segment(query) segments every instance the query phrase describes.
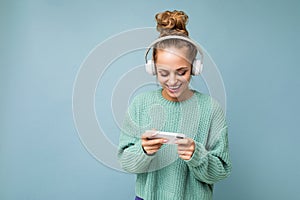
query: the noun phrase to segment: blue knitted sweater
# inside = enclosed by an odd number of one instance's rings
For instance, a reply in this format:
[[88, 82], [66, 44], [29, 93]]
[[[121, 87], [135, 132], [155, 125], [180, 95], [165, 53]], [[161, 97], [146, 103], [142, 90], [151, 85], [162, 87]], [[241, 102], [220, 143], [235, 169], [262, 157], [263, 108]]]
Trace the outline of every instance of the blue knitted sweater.
[[[120, 137], [118, 155], [122, 168], [128, 172], [137, 174], [136, 183], [136, 195], [146, 200], [211, 200], [213, 192], [213, 184], [225, 178], [230, 174], [231, 168], [228, 145], [227, 127], [223, 111], [217, 102], [209, 96], [195, 91], [192, 97], [184, 101], [179, 102], [175, 102], [167, 100], [161, 95], [161, 89], [155, 91], [147, 92], [137, 95], [132, 102], [125, 117]], [[144, 130], [154, 129], [162, 131], [183, 133], [195, 141], [195, 150], [191, 159], [186, 161], [178, 157], [176, 145], [164, 144], [156, 154], [150, 155], [145, 154], [142, 148], [140, 136], [146, 131]]]

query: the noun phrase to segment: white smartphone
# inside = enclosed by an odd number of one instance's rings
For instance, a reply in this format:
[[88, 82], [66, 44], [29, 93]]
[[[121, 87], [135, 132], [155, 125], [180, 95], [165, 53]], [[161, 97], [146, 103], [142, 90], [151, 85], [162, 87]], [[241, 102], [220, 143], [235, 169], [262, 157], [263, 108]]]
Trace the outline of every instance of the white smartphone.
[[167, 132], [152, 130], [149, 130], [145, 131], [152, 135], [149, 137], [150, 139], [157, 138], [164, 138], [168, 140], [169, 141], [165, 143], [167, 144], [175, 144], [175, 141], [178, 139], [184, 139], [186, 136], [184, 134], [180, 133]]

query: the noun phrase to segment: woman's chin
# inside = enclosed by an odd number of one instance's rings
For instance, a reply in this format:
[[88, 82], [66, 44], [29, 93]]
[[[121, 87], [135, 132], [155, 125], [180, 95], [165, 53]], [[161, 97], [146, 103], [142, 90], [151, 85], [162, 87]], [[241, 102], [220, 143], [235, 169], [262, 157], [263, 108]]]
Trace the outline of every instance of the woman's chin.
[[166, 98], [173, 101], [180, 101], [181, 97], [181, 91], [170, 90], [166, 88], [165, 89], [165, 98]]

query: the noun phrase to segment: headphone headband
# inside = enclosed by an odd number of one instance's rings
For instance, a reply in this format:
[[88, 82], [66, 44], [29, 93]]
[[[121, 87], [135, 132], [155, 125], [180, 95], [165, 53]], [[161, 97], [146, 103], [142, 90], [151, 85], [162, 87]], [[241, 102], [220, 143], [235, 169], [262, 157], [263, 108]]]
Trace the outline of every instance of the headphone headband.
[[201, 56], [201, 62], [203, 65], [203, 52], [200, 46], [195, 42], [189, 38], [183, 36], [175, 35], [170, 35], [168, 36], [164, 36], [159, 38], [154, 41], [149, 45], [145, 54], [145, 60], [147, 63], [147, 56], [152, 47], [157, 43], [158, 43], [165, 40], [172, 39], [178, 39], [186, 41], [190, 43], [195, 46]]
[[201, 73], [203, 66], [203, 52], [201, 47], [195, 42], [189, 38], [187, 37], [176, 35], [170, 35], [168, 36], [164, 36], [159, 38], [154, 41], [149, 45], [145, 54], [146, 67], [146, 71], [151, 74], [154, 75], [155, 75], [154, 68], [153, 70], [154, 65], [154, 61], [150, 60], [147, 60], [147, 57], [149, 52], [154, 45], [162, 41], [170, 39], [177, 39], [186, 41], [193, 45], [197, 50], [201, 56], [201, 59], [199, 60], [195, 60], [193, 64], [195, 64], [198, 66], [192, 66], [195, 67], [194, 75], [198, 75]]

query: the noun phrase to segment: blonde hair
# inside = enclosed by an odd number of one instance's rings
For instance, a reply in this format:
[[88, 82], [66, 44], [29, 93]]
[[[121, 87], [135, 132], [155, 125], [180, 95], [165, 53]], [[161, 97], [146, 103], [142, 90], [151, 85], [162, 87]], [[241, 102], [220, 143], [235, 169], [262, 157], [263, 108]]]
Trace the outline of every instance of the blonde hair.
[[[189, 34], [186, 28], [186, 24], [188, 23], [188, 17], [183, 11], [179, 11], [175, 10], [173, 11], [166, 11], [159, 13], [158, 12], [155, 16], [157, 23], [156, 29], [160, 34], [159, 38], [160, 37], [168, 36], [172, 35], [176, 35], [185, 37], [189, 38]], [[186, 47], [188, 51], [187, 52], [187, 57], [190, 61], [192, 63], [196, 56], [197, 52], [197, 48], [192, 44], [186, 41], [178, 39], [168, 39], [159, 42], [153, 46], [153, 60], [156, 61], [157, 55], [157, 50], [161, 49], [165, 49], [173, 47], [179, 49]]]
[[179, 11], [175, 10], [173, 12], [169, 11], [161, 12], [162, 13], [157, 13], [155, 16], [157, 23], [157, 31], [161, 32], [160, 33], [160, 37], [166, 36], [169, 35], [177, 35], [188, 36], [188, 32], [186, 28], [186, 25], [188, 21], [188, 17], [183, 11]]

